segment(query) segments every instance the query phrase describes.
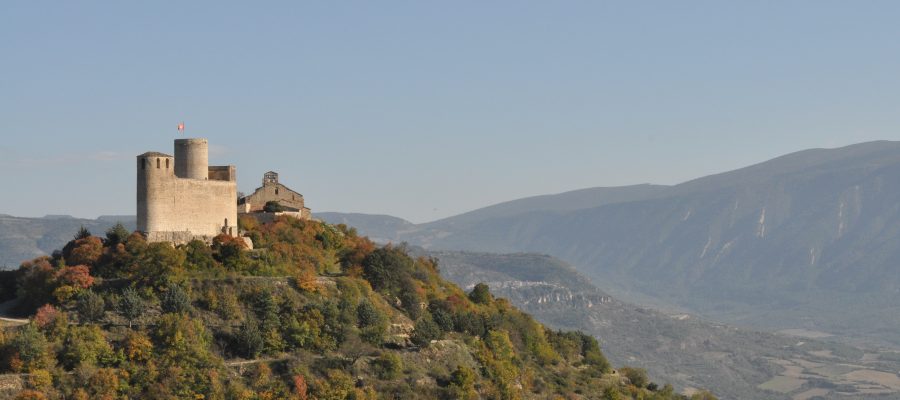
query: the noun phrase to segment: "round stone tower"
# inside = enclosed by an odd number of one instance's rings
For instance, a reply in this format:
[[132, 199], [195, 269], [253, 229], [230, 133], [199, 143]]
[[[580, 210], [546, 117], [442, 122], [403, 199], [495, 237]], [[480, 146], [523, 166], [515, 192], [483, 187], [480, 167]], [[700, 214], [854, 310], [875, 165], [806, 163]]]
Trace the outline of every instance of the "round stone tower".
[[173, 157], [162, 153], [154, 152], [149, 152], [137, 156], [137, 214], [136, 229], [141, 232], [150, 232], [155, 231], [160, 220], [165, 217], [162, 207], [165, 203], [162, 192], [166, 189], [166, 182], [174, 178], [175, 163]]
[[187, 139], [175, 139], [175, 161], [174, 172], [177, 177], [182, 178], [207, 180], [209, 176], [208, 159], [208, 143], [206, 139], [198, 138], [191, 138]]

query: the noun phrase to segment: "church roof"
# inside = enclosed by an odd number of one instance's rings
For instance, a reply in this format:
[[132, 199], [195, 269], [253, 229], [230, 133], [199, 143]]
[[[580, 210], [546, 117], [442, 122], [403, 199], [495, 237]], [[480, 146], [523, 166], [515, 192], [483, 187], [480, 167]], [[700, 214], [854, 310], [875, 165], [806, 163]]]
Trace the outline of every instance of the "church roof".
[[140, 155], [138, 156], [141, 157], [163, 157], [174, 158], [171, 156], [160, 152], [150, 151], [152, 152], [147, 152]]

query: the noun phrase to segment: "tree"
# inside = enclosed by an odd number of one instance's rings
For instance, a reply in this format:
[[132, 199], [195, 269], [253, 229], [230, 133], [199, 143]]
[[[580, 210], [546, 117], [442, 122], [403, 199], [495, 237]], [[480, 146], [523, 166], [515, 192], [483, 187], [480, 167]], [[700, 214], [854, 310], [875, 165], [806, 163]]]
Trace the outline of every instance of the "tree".
[[92, 236], [91, 232], [85, 227], [82, 224], [74, 237], [74, 240], [84, 239]]
[[37, 325], [33, 323], [29, 323], [23, 327], [13, 339], [11, 343], [11, 347], [15, 353], [14, 358], [10, 363], [14, 370], [46, 369], [52, 365], [54, 360], [49, 343], [45, 335], [38, 329]]
[[88, 237], [77, 239], [73, 242], [69, 242], [71, 246], [67, 245], [63, 252], [64, 257], [68, 265], [92, 265], [96, 263], [103, 253], [103, 245], [102, 241], [99, 237], [89, 236]]
[[153, 348], [152, 340], [143, 333], [138, 331], [129, 331], [126, 335], [124, 343], [124, 353], [128, 360], [139, 362], [145, 362], [151, 359]]
[[267, 201], [265, 205], [264, 206], [264, 211], [270, 213], [284, 212], [284, 207], [277, 201]]
[[88, 266], [84, 265], [76, 265], [74, 266], [64, 267], [58, 271], [57, 278], [60, 284], [66, 286], [71, 286], [77, 289], [85, 289], [93, 285], [95, 280], [90, 274], [90, 270]]
[[134, 288], [126, 288], [119, 300], [118, 309], [119, 313], [127, 320], [130, 328], [132, 327], [132, 323], [144, 314], [148, 307], [146, 302]]
[[84, 365], [95, 366], [99, 363], [103, 363], [110, 362], [114, 354], [101, 329], [96, 325], [91, 325], [87, 326], [72, 326], [67, 332], [64, 338], [60, 359], [66, 368], [73, 368], [79, 365]]
[[493, 301], [493, 297], [491, 293], [487, 284], [483, 283], [477, 283], [469, 295], [469, 298], [474, 302], [478, 304], [488, 304]]
[[163, 292], [160, 297], [160, 304], [163, 312], [172, 313], [184, 313], [189, 311], [191, 307], [191, 300], [189, 295], [185, 289], [181, 286], [170, 282], [165, 292]]
[[60, 315], [59, 311], [53, 306], [49, 304], [45, 304], [45, 305], [39, 308], [33, 318], [34, 323], [40, 328], [44, 329], [52, 325]]
[[96, 322], [102, 319], [105, 314], [105, 301], [101, 296], [92, 291], [88, 290], [80, 293], [76, 303], [76, 309], [82, 322]]
[[417, 321], [414, 326], [414, 331], [409, 339], [416, 345], [422, 347], [428, 346], [432, 340], [435, 340], [440, 338], [442, 334], [440, 327], [434, 322], [430, 314], [426, 314]]
[[24, 300], [25, 306], [33, 309], [47, 303], [51, 302], [52, 298], [52, 294], [57, 285], [56, 280], [56, 270], [49, 262], [49, 258], [43, 257], [30, 261], [24, 262], [20, 268], [17, 275], [17, 297]]
[[401, 359], [396, 354], [389, 352], [385, 352], [370, 362], [376, 375], [379, 379], [386, 380], [391, 380], [399, 378], [401, 375], [403, 367]]
[[365, 341], [377, 346], [381, 345], [384, 340], [384, 336], [387, 332], [388, 322], [387, 318], [368, 300], [362, 300], [357, 307], [357, 318], [358, 324], [361, 330], [360, 337]]
[[451, 398], [455, 400], [472, 400], [477, 398], [477, 393], [475, 390], [475, 371], [463, 365], [458, 365], [451, 375], [450, 382], [448, 388], [449, 393]]
[[265, 342], [257, 322], [249, 318], [241, 327], [235, 338], [240, 355], [248, 359], [253, 359], [257, 358], [264, 348]]
[[649, 382], [649, 379], [645, 370], [641, 368], [627, 367], [627, 366], [619, 369], [619, 373], [629, 379], [632, 385], [637, 386], [635, 387], [643, 388], [647, 386]]
[[124, 244], [127, 240], [131, 233], [124, 226], [121, 222], [117, 222], [113, 227], [109, 228], [106, 232], [106, 246], [110, 247], [114, 247], [118, 244]]
[[389, 291], [393, 289], [397, 289], [405, 278], [408, 278], [414, 266], [414, 262], [403, 250], [390, 246], [386, 246], [375, 250], [364, 258], [362, 262], [364, 270], [364, 276], [370, 283], [375, 290], [380, 290]]
[[294, 391], [296, 395], [298, 400], [308, 400], [308, 386], [305, 379], [303, 375], [298, 374], [293, 377]]

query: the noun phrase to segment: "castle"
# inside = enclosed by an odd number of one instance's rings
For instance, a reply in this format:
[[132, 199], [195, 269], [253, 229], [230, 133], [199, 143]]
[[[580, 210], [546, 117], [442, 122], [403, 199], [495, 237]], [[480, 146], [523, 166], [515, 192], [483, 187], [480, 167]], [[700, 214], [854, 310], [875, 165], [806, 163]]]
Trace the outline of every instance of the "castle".
[[236, 166], [208, 166], [208, 143], [206, 139], [194, 138], [190, 139], [175, 139], [173, 156], [157, 152], [148, 152], [137, 156], [137, 230], [145, 235], [149, 241], [166, 241], [178, 244], [197, 239], [208, 241], [213, 237], [220, 234], [238, 236]]

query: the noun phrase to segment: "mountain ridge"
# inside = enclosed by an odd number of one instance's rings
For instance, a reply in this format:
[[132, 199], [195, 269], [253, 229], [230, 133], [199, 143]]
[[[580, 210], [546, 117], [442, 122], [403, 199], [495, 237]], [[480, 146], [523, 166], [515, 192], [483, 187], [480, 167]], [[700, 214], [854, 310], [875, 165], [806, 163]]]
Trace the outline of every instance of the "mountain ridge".
[[[536, 252], [556, 256], [570, 263], [616, 295], [628, 299], [648, 296], [660, 302], [685, 307], [712, 318], [769, 329], [804, 328], [900, 345], [900, 324], [889, 323], [886, 314], [895, 310], [900, 290], [900, 276], [894, 266], [900, 255], [900, 185], [900, 142], [878, 141], [831, 149], [810, 149], [732, 171], [695, 179], [621, 202], [601, 201], [596, 207], [562, 211], [547, 207], [506, 215], [481, 212], [481, 220], [466, 219], [455, 225], [451, 219], [394, 232], [378, 232], [379, 237], [437, 249], [497, 252]], [[368, 233], [363, 224], [357, 224], [363, 233]]]

